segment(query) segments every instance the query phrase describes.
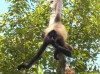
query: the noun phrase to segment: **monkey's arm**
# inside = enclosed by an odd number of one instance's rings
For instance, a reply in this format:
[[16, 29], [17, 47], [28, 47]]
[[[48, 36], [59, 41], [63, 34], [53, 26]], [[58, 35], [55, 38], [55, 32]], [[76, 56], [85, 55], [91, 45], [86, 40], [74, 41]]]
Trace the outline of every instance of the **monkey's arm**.
[[42, 55], [48, 44], [46, 40], [44, 40], [43, 44], [40, 48], [40, 49], [35, 57], [34, 57], [30, 60], [28, 64], [21, 64], [18, 66], [18, 70], [22, 70], [20, 69], [25, 68], [27, 69], [31, 67], [34, 62], [38, 60], [38, 58]]

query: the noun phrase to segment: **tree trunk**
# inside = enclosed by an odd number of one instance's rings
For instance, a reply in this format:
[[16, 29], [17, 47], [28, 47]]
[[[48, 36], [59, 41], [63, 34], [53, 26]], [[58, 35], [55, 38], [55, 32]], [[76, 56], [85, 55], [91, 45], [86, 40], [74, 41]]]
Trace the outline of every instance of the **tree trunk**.
[[[62, 0], [50, 0], [50, 14], [51, 12], [50, 16], [50, 20], [49, 24], [50, 26], [53, 22], [54, 24], [54, 20], [58, 12], [59, 12], [61, 16], [62, 8], [62, 4], [63, 6], [62, 2], [63, 4]], [[59, 56], [59, 64], [57, 68], [57, 74], [65, 74], [65, 69], [66, 61], [65, 56], [61, 53], [57, 56]], [[57, 7], [57, 4], [59, 4], [59, 7]], [[58, 9], [57, 10], [57, 8], [58, 8]]]

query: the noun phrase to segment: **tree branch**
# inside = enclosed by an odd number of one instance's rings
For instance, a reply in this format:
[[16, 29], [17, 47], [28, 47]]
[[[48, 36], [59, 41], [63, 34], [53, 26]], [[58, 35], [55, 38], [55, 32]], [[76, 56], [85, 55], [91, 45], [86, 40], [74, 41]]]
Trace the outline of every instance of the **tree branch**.
[[[59, 13], [61, 17], [62, 7], [62, 2], [63, 4], [62, 0], [50, 0], [50, 18], [49, 25], [53, 24], [55, 19], [56, 15]], [[59, 65], [57, 69], [57, 73], [61, 74], [65, 74], [65, 70], [66, 62], [65, 56], [61, 53], [58, 55], [59, 59]]]

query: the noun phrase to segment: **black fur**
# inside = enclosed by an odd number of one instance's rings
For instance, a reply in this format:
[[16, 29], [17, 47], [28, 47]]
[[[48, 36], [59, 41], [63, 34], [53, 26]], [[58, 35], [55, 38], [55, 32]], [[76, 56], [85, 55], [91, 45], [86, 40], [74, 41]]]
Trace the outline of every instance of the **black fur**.
[[37, 55], [30, 60], [28, 64], [22, 64], [18, 66], [18, 70], [22, 70], [20, 69], [25, 68], [27, 69], [31, 67], [33, 63], [37, 61], [40, 56], [41, 58], [41, 56], [46, 48], [48, 44], [49, 45], [51, 43], [49, 37], [47, 38], [43, 41], [43, 45], [41, 46], [39, 51], [38, 51]]
[[[61, 53], [62, 53], [67, 56], [70, 57], [71, 57], [71, 50], [72, 48], [70, 46], [66, 45], [63, 39], [62, 37], [61, 39], [61, 35], [60, 37], [55, 30], [51, 30], [53, 31], [49, 32], [47, 36], [45, 38], [45, 31], [42, 35], [43, 39], [44, 37], [43, 43], [35, 57], [34, 57], [26, 64], [22, 64], [18, 66], [18, 70], [22, 70], [20, 69], [25, 68], [27, 69], [31, 67], [33, 63], [34, 64], [39, 58], [40, 56], [41, 58], [41, 56], [48, 45], [51, 44], [55, 49], [54, 54], [54, 58], [57, 60], [59, 60], [58, 54]], [[61, 22], [61, 15], [60, 17], [61, 12], [60, 14], [61, 5], [59, 4], [62, 4], [58, 1], [57, 7], [56, 10], [57, 8], [56, 12], [57, 12], [54, 22], [55, 23]]]
[[70, 57], [71, 57], [71, 53], [72, 47], [68, 45], [67, 46], [61, 37], [56, 34], [58, 33], [53, 34], [57, 37], [54, 39], [52, 39], [52, 44], [51, 42], [52, 45], [55, 49], [54, 54], [54, 58], [57, 60], [59, 60], [57, 55], [60, 53], [62, 53], [67, 56]]
[[69, 49], [68, 51], [68, 48], [65, 47], [65, 42], [62, 40], [63, 39], [58, 36], [56, 31], [54, 30], [52, 30], [49, 34], [48, 32], [48, 36], [44, 39], [43, 44], [40, 48], [40, 49], [35, 57], [34, 57], [30, 60], [28, 64], [22, 64], [18, 66], [18, 70], [22, 70], [20, 69], [25, 68], [27, 69], [31, 67], [33, 63], [34, 64], [39, 58], [40, 56], [41, 58], [41, 56], [48, 45], [50, 44], [55, 48], [54, 57], [57, 61], [58, 59], [57, 55], [60, 53], [62, 53], [67, 56], [70, 57], [71, 57], [71, 53]]

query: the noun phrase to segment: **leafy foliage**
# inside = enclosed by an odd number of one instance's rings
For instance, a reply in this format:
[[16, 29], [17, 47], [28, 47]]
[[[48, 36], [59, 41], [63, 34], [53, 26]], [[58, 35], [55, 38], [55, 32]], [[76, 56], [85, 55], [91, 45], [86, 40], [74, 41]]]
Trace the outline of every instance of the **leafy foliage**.
[[[34, 65], [28, 70], [26, 70], [18, 71], [17, 68], [18, 65], [23, 62], [28, 62], [29, 58], [35, 56], [35, 55], [42, 43], [42, 41], [41, 34], [44, 28], [48, 26], [49, 20], [49, 15], [50, 17], [49, 10], [49, 4], [44, 0], [37, 1], [33, 0], [19, 0], [21, 1], [13, 0], [5, 0], [7, 1], [11, 3], [11, 4], [9, 7], [9, 11], [6, 13], [0, 15], [0, 16], [2, 19], [0, 25], [0, 33], [4, 34], [0, 36], [0, 72], [2, 72], [4, 74], [32, 74], [30, 73], [39, 74], [56, 74], [57, 67], [55, 66], [60, 65], [54, 60], [53, 55], [53, 51], [52, 47], [48, 47], [47, 51], [45, 51], [41, 59], [41, 60]], [[63, 17], [62, 22], [63, 20], [63, 23], [69, 31], [69, 37], [67, 42], [73, 46], [74, 47], [73, 56], [71, 60], [70, 59], [71, 65], [75, 67], [75, 71], [76, 73], [85, 74], [92, 74], [90, 73], [98, 74], [100, 66], [98, 66], [95, 62], [97, 58], [97, 54], [99, 54], [100, 52], [100, 16], [100, 1], [98, 0], [69, 0], [64, 2]]]

